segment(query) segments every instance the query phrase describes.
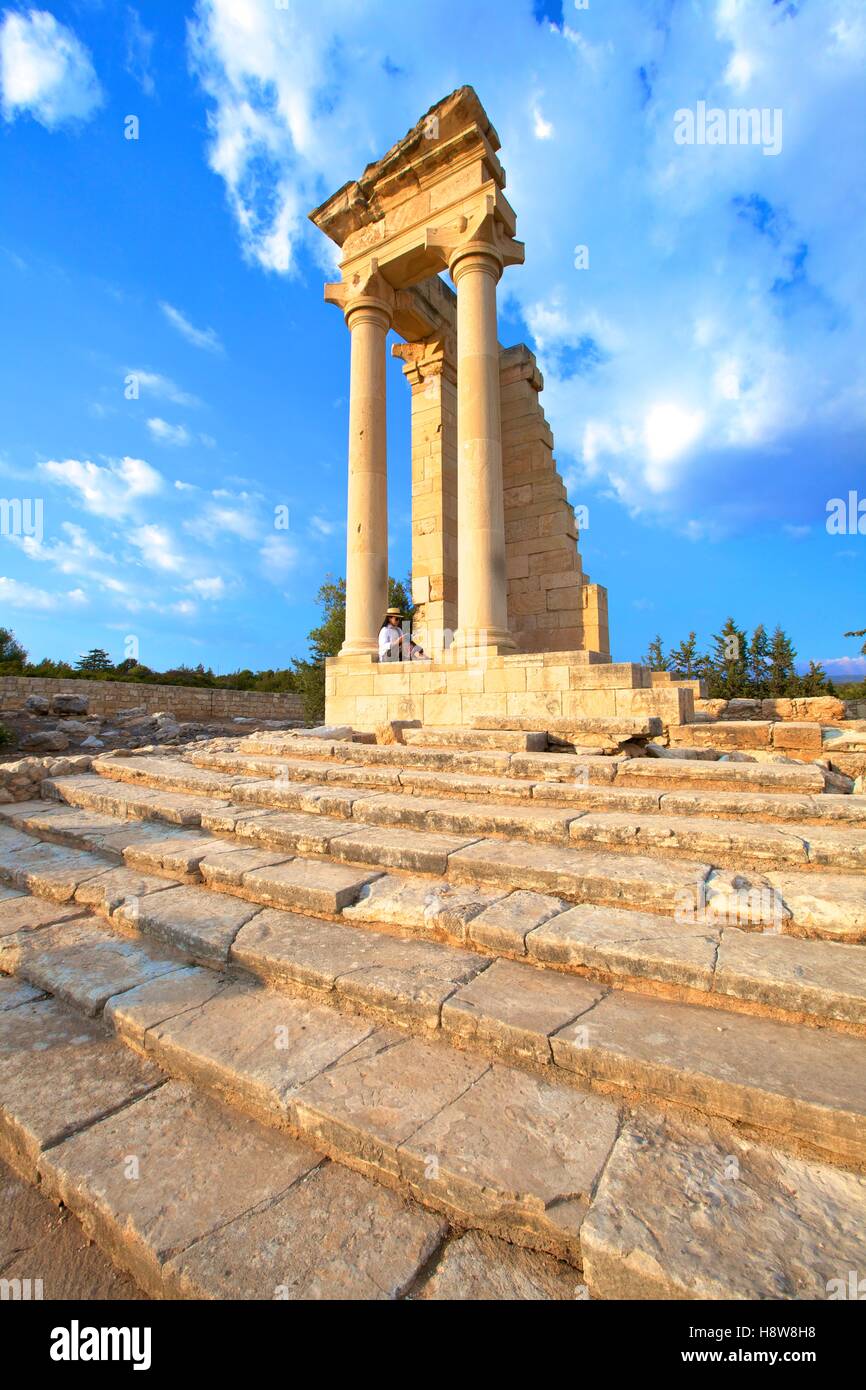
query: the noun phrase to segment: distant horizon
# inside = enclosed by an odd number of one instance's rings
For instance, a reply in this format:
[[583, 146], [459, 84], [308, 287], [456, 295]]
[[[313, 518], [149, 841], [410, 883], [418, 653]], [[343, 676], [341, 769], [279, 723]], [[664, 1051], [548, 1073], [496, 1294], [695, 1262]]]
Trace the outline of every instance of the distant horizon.
[[[118, 663], [132, 647], [149, 668], [283, 669], [306, 652], [320, 584], [344, 573], [349, 333], [322, 288], [335, 274], [334, 249], [306, 214], [400, 138], [436, 101], [463, 83], [473, 85], [497, 130], [526, 265], [507, 269], [499, 286], [499, 339], [532, 347], [545, 378], [544, 407], [571, 502], [589, 513], [579, 541], [585, 572], [608, 589], [613, 659], [639, 661], [659, 630], [667, 649], [697, 630], [704, 646], [730, 613], [743, 628], [781, 623], [797, 651], [797, 671], [816, 661], [836, 683], [866, 677], [861, 642], [841, 634], [866, 626], [866, 334], [862, 252], [866, 14], [858, 1], [704, 0], [688, 7], [525, 0], [404, 8], [369, 0], [339, 10], [238, 0], [153, 0], [145, 6], [37, 0], [22, 9], [0, 2], [0, 156], [8, 197], [0, 214], [0, 290], [9, 327], [0, 353], [0, 617], [38, 662], [103, 646]], [[410, 566], [409, 390], [398, 360], [388, 359], [390, 573], [403, 578]]]

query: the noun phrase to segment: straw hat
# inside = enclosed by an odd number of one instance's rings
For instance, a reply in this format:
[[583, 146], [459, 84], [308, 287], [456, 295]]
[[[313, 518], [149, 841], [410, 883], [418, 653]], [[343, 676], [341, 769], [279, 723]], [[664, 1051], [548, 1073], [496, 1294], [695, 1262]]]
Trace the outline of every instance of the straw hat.
[[395, 616], [403, 618], [402, 610], [398, 607], [391, 606], [386, 611], [386, 617]]

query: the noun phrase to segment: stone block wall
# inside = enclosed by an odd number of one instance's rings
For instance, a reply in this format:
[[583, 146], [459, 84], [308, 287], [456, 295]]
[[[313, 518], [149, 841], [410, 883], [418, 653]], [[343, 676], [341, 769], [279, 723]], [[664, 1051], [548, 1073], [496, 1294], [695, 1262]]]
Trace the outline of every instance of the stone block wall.
[[693, 693], [688, 688], [653, 688], [650, 669], [636, 664], [603, 662], [595, 652], [567, 651], [491, 656], [475, 665], [446, 661], [382, 664], [366, 657], [332, 658], [326, 663], [326, 722], [367, 731], [388, 720], [419, 720], [426, 725], [471, 727], [480, 715], [506, 720], [511, 717], [598, 718], [660, 716], [666, 726], [684, 724], [693, 717]]
[[266, 692], [187, 687], [182, 686], [88, 680], [5, 676], [0, 678], [0, 713], [21, 708], [30, 695], [40, 695], [50, 699], [57, 693], [69, 693], [87, 698], [91, 713], [108, 717], [123, 709], [144, 706], [148, 713], [169, 712], [181, 721], [229, 720], [236, 716], [263, 719], [291, 720], [304, 718], [301, 697], [291, 692]]

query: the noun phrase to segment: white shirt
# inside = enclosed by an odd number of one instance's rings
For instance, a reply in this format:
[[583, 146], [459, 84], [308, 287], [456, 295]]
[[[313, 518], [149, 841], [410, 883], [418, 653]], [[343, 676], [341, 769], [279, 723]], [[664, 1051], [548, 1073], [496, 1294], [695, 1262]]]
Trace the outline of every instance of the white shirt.
[[401, 627], [388, 624], [379, 631], [379, 661], [396, 661], [400, 659], [400, 646], [403, 635]]

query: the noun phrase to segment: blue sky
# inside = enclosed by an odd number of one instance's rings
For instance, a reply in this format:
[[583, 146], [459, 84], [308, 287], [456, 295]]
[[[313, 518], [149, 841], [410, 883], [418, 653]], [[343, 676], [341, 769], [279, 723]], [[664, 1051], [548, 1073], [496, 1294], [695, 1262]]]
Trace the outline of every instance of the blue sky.
[[[637, 659], [657, 630], [672, 644], [694, 628], [705, 641], [730, 612], [742, 626], [783, 623], [802, 659], [822, 660], [836, 676], [864, 669], [845, 630], [866, 625], [866, 520], [829, 535], [827, 502], [854, 492], [866, 511], [863, 233], [866, 13], [862, 0], [540, 0], [447, 0], [434, 6], [336, 0], [315, 7], [290, 0], [69, 0], [4, 6], [0, 0], [0, 293], [5, 331], [0, 346], [0, 491], [5, 499], [42, 499], [42, 534], [0, 535], [0, 624], [12, 626], [35, 658], [103, 646], [121, 660], [132, 637], [146, 665], [281, 666], [304, 651], [320, 582], [343, 572], [348, 339], [340, 314], [322, 301], [322, 281], [333, 276], [332, 250], [305, 213], [399, 138], [433, 102], [463, 82], [474, 85], [498, 129], [527, 264], [507, 271], [500, 287], [500, 338], [533, 346], [545, 375], [544, 401], [572, 501], [590, 509], [581, 545], [586, 570], [609, 589], [613, 653]], [[388, 375], [391, 573], [409, 570], [409, 394], [397, 361]], [[676, 113], [699, 107], [780, 111], [781, 145], [676, 143]], [[588, 268], [576, 269], [576, 246], [588, 247]]]

